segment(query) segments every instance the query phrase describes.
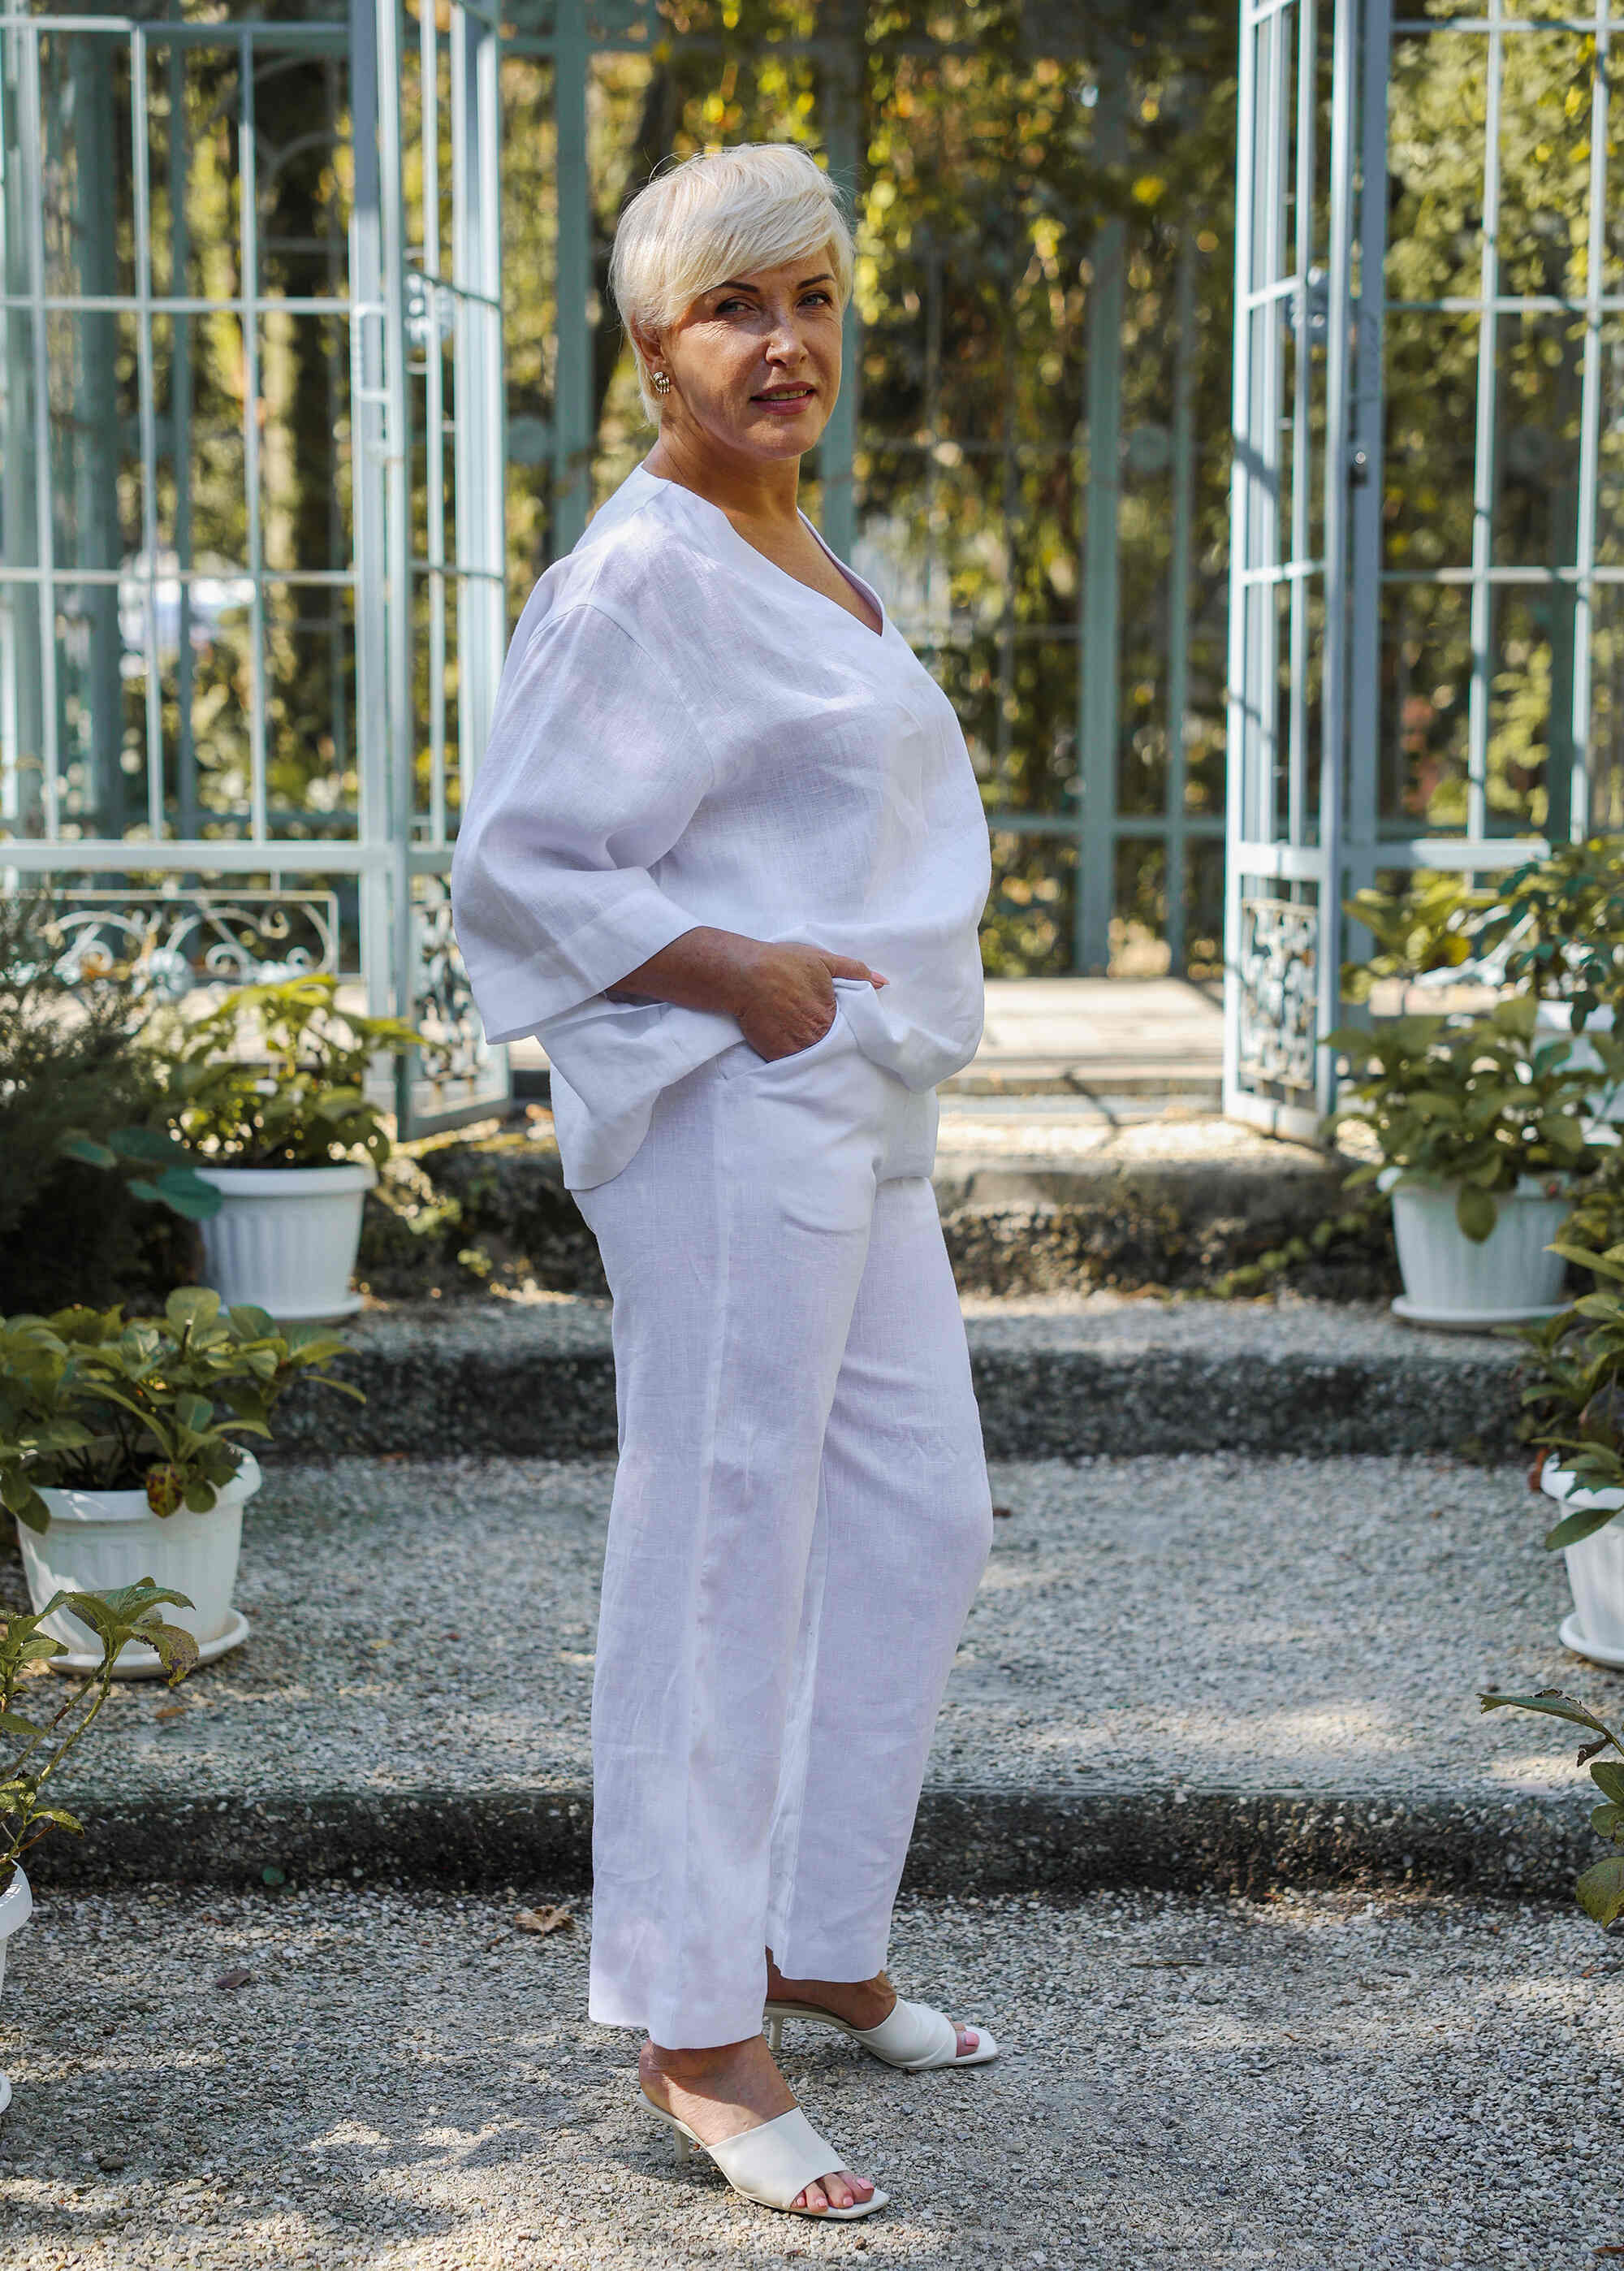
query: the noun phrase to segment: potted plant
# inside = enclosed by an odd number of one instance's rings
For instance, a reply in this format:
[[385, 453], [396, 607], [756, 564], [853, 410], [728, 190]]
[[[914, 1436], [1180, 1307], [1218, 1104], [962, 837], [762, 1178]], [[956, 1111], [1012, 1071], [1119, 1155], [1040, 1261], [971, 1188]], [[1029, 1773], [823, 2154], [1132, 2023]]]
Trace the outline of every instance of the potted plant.
[[[83, 1835], [75, 1817], [49, 1802], [56, 1793], [46, 1788], [98, 1716], [108, 1694], [120, 1657], [133, 1643], [154, 1655], [172, 1686], [197, 1662], [197, 1647], [189, 1632], [159, 1615], [162, 1605], [190, 1606], [184, 1597], [144, 1579], [109, 1594], [57, 1594], [41, 1612], [0, 1621], [0, 1985], [4, 1981], [7, 1940], [32, 1913], [33, 1899], [21, 1858], [53, 1829]], [[54, 1709], [34, 1712], [19, 1691], [43, 1665], [61, 1659], [63, 1644], [44, 1629], [48, 1619], [66, 1609], [97, 1636], [100, 1653], [88, 1677]], [[10, 2079], [0, 2071], [0, 2113], [10, 2103]]]
[[337, 1007], [336, 978], [308, 973], [232, 991], [211, 1013], [179, 1029], [167, 1076], [167, 1113], [203, 1180], [221, 1193], [221, 1210], [201, 1225], [204, 1279], [228, 1306], [251, 1304], [285, 1322], [334, 1318], [354, 1313], [361, 1298], [350, 1291], [366, 1194], [391, 1147], [382, 1112], [365, 1092], [368, 1068], [380, 1052], [398, 1055], [420, 1039], [398, 1020], [367, 1017]]
[[[1538, 1001], [1525, 994], [1501, 1002], [1484, 1018], [1414, 1015], [1375, 1028], [1339, 1028], [1325, 1043], [1346, 1055], [1354, 1101], [1329, 1118], [1327, 1129], [1353, 1120], [1368, 1129], [1381, 1158], [1354, 1169], [1348, 1184], [1376, 1182], [1390, 1195], [1404, 1293], [1392, 1305], [1397, 1314], [1420, 1324], [1478, 1330], [1548, 1314], [1559, 1305], [1565, 1262], [1549, 1250], [1570, 1209], [1573, 1181], [1598, 1164], [1580, 1120], [1591, 1076], [1569, 1064], [1571, 1041], [1534, 1039]], [[1598, 1045], [1624, 1062], [1624, 1050], [1609, 1039]]]
[[[56, 1594], [123, 1588], [145, 1573], [189, 1596], [183, 1619], [206, 1662], [241, 1644], [249, 1627], [233, 1606], [243, 1506], [261, 1483], [258, 1464], [238, 1437], [268, 1437], [274, 1405], [297, 1378], [308, 1374], [357, 1397], [360, 1392], [328, 1372], [345, 1343], [312, 1329], [281, 1330], [263, 1310], [241, 1306], [226, 1314], [212, 1291], [192, 1287], [172, 1293], [163, 1316], [125, 1319], [120, 1310], [68, 1309], [48, 1318], [23, 1316], [0, 1322], [0, 1499], [15, 1517], [30, 1593], [43, 1630], [65, 1647], [57, 1669], [84, 1671], [96, 1663], [95, 1639], [69, 1609], [46, 1607]], [[133, 1646], [121, 1665], [121, 1677], [150, 1674], [161, 1667], [152, 1649]]]
[[1581, 843], [1559, 843], [1509, 875], [1502, 887], [1499, 904], [1479, 927], [1481, 950], [1498, 957], [1508, 980], [1533, 993], [1539, 1001], [1538, 1029], [1546, 1033], [1576, 1036], [1570, 1064], [1592, 1075], [1591, 1113], [1599, 1121], [1624, 1118], [1624, 1091], [1617, 1060], [1598, 1045], [1613, 1031], [1615, 1013], [1624, 994], [1624, 836], [1595, 837]]
[[1624, 1301], [1616, 1287], [1624, 1283], [1624, 1243], [1602, 1253], [1563, 1239], [1555, 1250], [1606, 1282], [1556, 1317], [1518, 1336], [1531, 1352], [1524, 1369], [1524, 1404], [1529, 1414], [1528, 1436], [1537, 1453], [1531, 1481], [1563, 1509], [1545, 1538], [1546, 1550], [1563, 1552], [1575, 1609], [1559, 1628], [1563, 1645], [1603, 1664], [1624, 1668]]
[[[1612, 1927], [1624, 1913], [1624, 1854], [1616, 1850], [1624, 1842], [1624, 1745], [1616, 1733], [1582, 1703], [1556, 1689], [1546, 1689], [1531, 1695], [1515, 1695], [1491, 1690], [1479, 1695], [1482, 1712], [1502, 1708], [1517, 1708], [1556, 1717], [1579, 1726], [1591, 1739], [1581, 1744], [1576, 1763], [1588, 1766], [1591, 1776], [1605, 1802], [1591, 1811], [1591, 1827], [1616, 1849], [1582, 1873], [1573, 1888], [1580, 1907], [1605, 1929]], [[1610, 1748], [1617, 1756], [1605, 1761], [1598, 1754]]]

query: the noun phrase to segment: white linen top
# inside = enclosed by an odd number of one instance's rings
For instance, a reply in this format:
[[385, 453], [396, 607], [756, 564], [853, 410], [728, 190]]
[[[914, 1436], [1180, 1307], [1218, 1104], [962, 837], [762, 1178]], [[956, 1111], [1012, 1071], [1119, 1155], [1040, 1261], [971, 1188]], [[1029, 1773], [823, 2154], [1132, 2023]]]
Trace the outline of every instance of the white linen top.
[[775, 943], [801, 942], [861, 959], [891, 980], [886, 988], [843, 988], [844, 1010], [861, 1049], [916, 1091], [931, 1090], [974, 1055], [984, 1012], [977, 927], [990, 883], [989, 839], [978, 788], [953, 710], [864, 584], [842, 567], [884, 625], [879, 634], [756, 552], [715, 504], [639, 466], [596, 516], [576, 547], [541, 577], [516, 626], [498, 692], [490, 740], [463, 818], [452, 869], [455, 929], [490, 1040], [538, 1034], [551, 1060], [557, 1135], [568, 1187], [586, 1189], [617, 1174], [638, 1150], [660, 1092], [744, 1038], [733, 1016], [660, 1003], [615, 1003], [604, 991], [692, 927], [708, 925]]

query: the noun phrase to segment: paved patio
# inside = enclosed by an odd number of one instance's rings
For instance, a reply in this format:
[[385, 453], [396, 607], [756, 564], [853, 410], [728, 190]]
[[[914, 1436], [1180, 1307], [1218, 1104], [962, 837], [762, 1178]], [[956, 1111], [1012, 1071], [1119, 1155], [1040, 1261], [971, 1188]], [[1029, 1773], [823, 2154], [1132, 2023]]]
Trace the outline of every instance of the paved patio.
[[[971, 1065], [947, 1084], [947, 1093], [1048, 1095], [1146, 1106], [1171, 1099], [1211, 1108], [1220, 1102], [1222, 1060], [1222, 989], [1214, 984], [1162, 979], [993, 979], [988, 982], [986, 1023], [982, 1046]], [[527, 1040], [511, 1051], [515, 1074], [539, 1072], [546, 1061], [538, 1043]]]

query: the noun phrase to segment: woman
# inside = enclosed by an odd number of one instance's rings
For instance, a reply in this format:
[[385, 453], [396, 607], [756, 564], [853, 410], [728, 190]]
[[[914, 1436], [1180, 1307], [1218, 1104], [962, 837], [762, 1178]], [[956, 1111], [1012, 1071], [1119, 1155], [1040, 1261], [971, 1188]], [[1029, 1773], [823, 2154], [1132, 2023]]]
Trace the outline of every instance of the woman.
[[888, 1928], [941, 1693], [990, 1540], [990, 1507], [962, 1325], [931, 1186], [938, 1083], [973, 1055], [983, 1012], [976, 928], [990, 876], [981, 800], [953, 711], [869, 590], [826, 548], [796, 506], [798, 468], [834, 406], [853, 250], [828, 180], [804, 151], [757, 145], [691, 160], [653, 181], [623, 214], [611, 274], [658, 443], [533, 593], [517, 628], [455, 860], [456, 931], [490, 1038], [545, 1040], [565, 1175], [598, 1240], [612, 1294], [621, 1449], [607, 1546], [593, 1704], [595, 1903], [590, 2012], [601, 2023], [643, 2028], [642, 2097], [752, 2200], [797, 2212], [856, 2219], [886, 2202], [797, 2110], [760, 2029], [791, 2016], [833, 2025], [909, 2071], [991, 2059], [993, 2040], [895, 1997], [883, 1974]]

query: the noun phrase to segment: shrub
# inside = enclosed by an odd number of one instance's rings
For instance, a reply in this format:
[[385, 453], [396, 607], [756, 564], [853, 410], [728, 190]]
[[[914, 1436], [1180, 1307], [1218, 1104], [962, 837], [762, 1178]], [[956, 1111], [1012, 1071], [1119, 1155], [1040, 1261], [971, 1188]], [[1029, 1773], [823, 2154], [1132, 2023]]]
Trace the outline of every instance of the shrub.
[[371, 1061], [381, 1052], [401, 1054], [421, 1038], [399, 1020], [371, 1018], [338, 1009], [337, 979], [312, 972], [278, 982], [236, 988], [213, 1010], [175, 1031], [165, 1078], [165, 1111], [190, 1152], [211, 1165], [249, 1167], [323, 1167], [360, 1153], [379, 1165], [391, 1147], [381, 1108], [364, 1093]]
[[60, 972], [61, 944], [51, 937], [49, 904], [38, 898], [0, 905], [0, 1309], [55, 1309], [71, 1302], [139, 1301], [196, 1274], [196, 1240], [182, 1214], [204, 1212], [214, 1197], [186, 1171], [179, 1143], [151, 1125], [159, 1092], [152, 1061], [143, 1042], [149, 1007], [134, 974], [113, 966], [72, 983]]

